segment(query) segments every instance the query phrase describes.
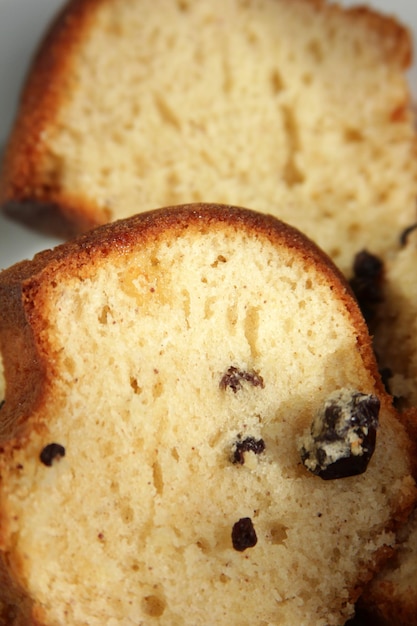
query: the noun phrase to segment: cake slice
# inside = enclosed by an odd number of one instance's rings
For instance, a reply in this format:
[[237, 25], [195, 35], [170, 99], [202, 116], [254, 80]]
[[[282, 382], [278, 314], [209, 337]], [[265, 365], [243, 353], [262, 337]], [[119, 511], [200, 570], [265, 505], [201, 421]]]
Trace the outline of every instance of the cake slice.
[[[367, 285], [366, 272], [362, 278], [362, 283], [366, 309], [367, 292], [378, 296], [374, 299], [370, 324], [381, 371], [383, 371], [387, 386], [394, 397], [395, 403], [402, 413], [402, 418], [408, 426], [411, 438], [417, 443], [417, 301], [416, 278], [417, 256], [417, 225], [411, 225], [402, 234], [398, 233], [398, 249], [390, 255], [378, 266], [378, 259], [368, 260], [368, 268], [372, 266], [376, 268], [376, 282], [373, 282], [372, 271], [368, 273], [369, 283]], [[360, 603], [368, 619], [379, 626], [417, 626], [417, 592], [415, 583], [417, 574], [417, 510], [411, 520], [401, 531], [398, 537], [398, 550], [394, 556], [365, 591]]]
[[299, 232], [272, 217], [228, 206], [190, 205], [146, 213], [102, 227], [0, 273], [0, 348], [4, 362], [6, 397], [1, 413], [0, 482], [2, 624], [33, 626], [123, 626], [127, 624], [204, 625], [302, 624], [306, 626], [339, 626], [352, 616], [359, 592], [392, 552], [397, 528], [406, 520], [417, 496], [411, 473], [411, 445], [380, 379], [366, 326], [346, 281], [324, 253]]
[[377, 306], [373, 325], [375, 348], [379, 356], [381, 367], [386, 368], [390, 374], [388, 381], [390, 389], [403, 408], [417, 407], [417, 276], [416, 272], [417, 262], [417, 224], [406, 230], [402, 238], [398, 235], [398, 249], [386, 259], [383, 266], [383, 276], [380, 302]]
[[414, 222], [417, 191], [416, 138], [405, 71], [411, 62], [411, 39], [408, 30], [394, 20], [366, 8], [342, 8], [320, 0], [212, 0], [203, 3], [184, 0], [73, 0], [66, 4], [42, 43], [27, 79], [17, 118], [8, 143], [1, 183], [1, 200], [8, 214], [51, 229], [63, 224], [70, 234], [152, 208], [196, 201], [231, 203], [270, 213], [296, 226], [316, 241], [346, 274], [350, 273], [353, 256], [364, 247], [379, 255], [396, 246], [395, 233]]

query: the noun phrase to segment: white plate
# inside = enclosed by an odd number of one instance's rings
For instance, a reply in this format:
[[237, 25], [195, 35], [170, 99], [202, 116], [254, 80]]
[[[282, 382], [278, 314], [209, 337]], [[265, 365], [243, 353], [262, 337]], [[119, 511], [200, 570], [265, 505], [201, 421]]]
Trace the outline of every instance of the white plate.
[[[6, 141], [16, 108], [20, 88], [33, 51], [52, 17], [63, 4], [63, 0], [0, 0], [0, 151]], [[57, 244], [58, 240], [43, 236], [23, 227], [0, 215], [0, 270], [24, 258], [31, 258], [36, 252]], [[403, 22], [408, 25], [417, 41], [417, 4], [412, 0], [368, 0], [369, 5], [396, 16]], [[417, 101], [417, 64], [410, 70], [410, 83], [413, 94]], [[352, 5], [358, 3], [350, 0], [341, 0], [341, 4]]]

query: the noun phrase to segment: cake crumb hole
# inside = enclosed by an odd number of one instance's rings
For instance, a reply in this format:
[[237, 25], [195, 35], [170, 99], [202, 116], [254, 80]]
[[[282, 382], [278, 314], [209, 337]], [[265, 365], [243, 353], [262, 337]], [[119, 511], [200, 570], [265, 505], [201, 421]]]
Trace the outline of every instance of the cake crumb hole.
[[131, 377], [130, 380], [130, 385], [133, 390], [135, 394], [139, 395], [142, 393], [142, 389], [139, 385], [137, 379], [133, 377]]
[[166, 607], [166, 603], [163, 599], [156, 595], [150, 595], [143, 598], [142, 604], [143, 610], [145, 614], [151, 617], [161, 617], [164, 612]]
[[211, 265], [211, 267], [216, 268], [219, 264], [220, 263], [225, 263], [227, 262], [227, 258], [223, 255], [219, 254], [216, 259]]
[[161, 466], [160, 466], [159, 462], [155, 461], [152, 468], [153, 470], [153, 482], [156, 490], [158, 494], [162, 495], [163, 491], [164, 484]]
[[270, 529], [271, 542], [275, 545], [282, 545], [287, 538], [287, 532], [288, 528], [284, 525], [279, 523], [274, 526]]
[[108, 322], [109, 315], [111, 314], [111, 310], [109, 306], [107, 305], [106, 305], [102, 307], [99, 317], [98, 315], [98, 320], [100, 324], [106, 325]]

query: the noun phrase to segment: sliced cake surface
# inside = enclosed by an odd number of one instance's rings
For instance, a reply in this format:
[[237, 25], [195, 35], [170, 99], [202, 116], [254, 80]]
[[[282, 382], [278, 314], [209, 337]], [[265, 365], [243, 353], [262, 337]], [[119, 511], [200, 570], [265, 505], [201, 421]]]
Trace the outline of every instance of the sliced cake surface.
[[0, 275], [0, 347], [4, 364], [7, 397], [1, 410], [0, 487], [1, 612], [3, 624], [24, 626], [123, 626], [127, 624], [202, 625], [301, 624], [305, 626], [341, 626], [351, 615], [360, 590], [391, 552], [397, 527], [408, 515], [416, 496], [410, 467], [409, 442], [379, 378], [366, 325], [344, 279], [327, 257], [299, 232], [268, 216], [227, 206], [192, 205], [152, 212], [102, 227], [67, 244], [10, 268]]

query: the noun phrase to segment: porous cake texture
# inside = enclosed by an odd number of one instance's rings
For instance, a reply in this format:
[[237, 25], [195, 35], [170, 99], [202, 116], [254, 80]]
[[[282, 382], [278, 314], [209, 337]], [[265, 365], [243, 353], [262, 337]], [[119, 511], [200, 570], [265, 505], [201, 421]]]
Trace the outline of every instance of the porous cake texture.
[[384, 626], [417, 626], [417, 602], [415, 584], [417, 577], [417, 512], [415, 512], [407, 525], [403, 528], [398, 537], [399, 543], [398, 551], [381, 572], [375, 578], [364, 596], [369, 617], [377, 624]]
[[[3, 624], [24, 626], [110, 626], [153, 623], [166, 626], [299, 624], [305, 626], [338, 626], [351, 616], [360, 590], [392, 551], [397, 526], [406, 519], [417, 496], [410, 463], [411, 445], [381, 382], [365, 323], [344, 279], [324, 254], [299, 232], [269, 216], [228, 206], [194, 205], [147, 213], [102, 227], [0, 274], [0, 345], [5, 367], [6, 400], [1, 411], [0, 488]], [[374, 451], [363, 473], [324, 480], [303, 463], [302, 444], [317, 414], [333, 403], [334, 393], [344, 407], [363, 395], [371, 401], [377, 423]], [[352, 459], [362, 452], [352, 442]]]
[[377, 309], [374, 332], [375, 336], [375, 348], [379, 356], [382, 367], [390, 369], [389, 385], [392, 392], [399, 400], [402, 406], [408, 408], [413, 407], [417, 408], [417, 256], [417, 223], [403, 238], [403, 246], [385, 260], [384, 267], [383, 299]]
[[379, 255], [396, 246], [396, 233], [414, 221], [417, 190], [416, 138], [405, 72], [411, 61], [411, 40], [407, 30], [391, 18], [362, 7], [346, 9], [318, 0], [213, 0], [209, 2], [182, 0], [73, 0], [68, 3], [43, 42], [30, 71], [6, 154], [1, 183], [1, 197], [8, 214], [51, 227], [63, 216], [70, 233], [153, 208], [192, 201], [233, 203], [276, 215], [311, 236], [349, 275], [354, 254], [367, 247]]

